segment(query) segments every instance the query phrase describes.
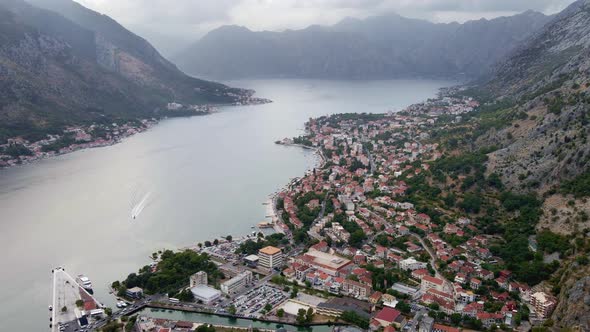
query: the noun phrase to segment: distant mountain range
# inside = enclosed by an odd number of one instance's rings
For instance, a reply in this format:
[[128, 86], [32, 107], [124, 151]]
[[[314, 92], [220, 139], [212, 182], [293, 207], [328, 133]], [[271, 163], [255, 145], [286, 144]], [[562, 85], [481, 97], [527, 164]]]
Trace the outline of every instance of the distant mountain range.
[[551, 18], [538, 12], [528, 11], [518, 15], [487, 20], [483, 19], [464, 23], [437, 24], [422, 20], [406, 18], [395, 14], [373, 17], [362, 20], [348, 18], [333, 26], [314, 26], [301, 30], [290, 30], [282, 32], [254, 32], [240, 26], [224, 26], [212, 31], [173, 59], [181, 68], [190, 73], [215, 78], [292, 77], [350, 79], [416, 77], [448, 78], [453, 77], [477, 77], [488, 72], [489, 68], [532, 34], [542, 28]]
[[116, 119], [132, 119], [158, 116], [158, 111], [170, 102], [193, 104], [232, 102], [245, 91], [187, 76], [159, 54], [148, 42], [132, 33], [107, 16], [92, 11], [70, 0], [0, 0], [0, 142], [6, 138], [18, 135], [41, 137], [48, 133], [57, 132], [66, 125], [98, 121], [112, 121]]

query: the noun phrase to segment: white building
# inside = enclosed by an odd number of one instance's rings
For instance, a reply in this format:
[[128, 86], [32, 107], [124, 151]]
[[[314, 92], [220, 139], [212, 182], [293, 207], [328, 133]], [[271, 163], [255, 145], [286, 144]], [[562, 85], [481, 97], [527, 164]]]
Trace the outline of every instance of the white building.
[[195, 299], [196, 300], [201, 302], [207, 305], [209, 305], [216, 301], [220, 299], [222, 295], [220, 291], [210, 287], [206, 285], [198, 285], [190, 289]]
[[531, 304], [534, 308], [535, 313], [537, 314], [539, 318], [544, 319], [550, 316], [554, 309], [556, 305], [556, 300], [551, 296], [543, 292], [535, 292], [531, 297]]
[[266, 247], [259, 250], [259, 266], [266, 269], [270, 270], [276, 268], [280, 268], [283, 264], [283, 254], [280, 248], [269, 246]]
[[190, 288], [192, 288], [198, 285], [207, 285], [208, 283], [208, 278], [207, 273], [203, 271], [200, 271], [190, 276], [189, 281]]
[[426, 291], [430, 289], [435, 289], [441, 292], [444, 290], [444, 281], [441, 279], [427, 275], [422, 278], [421, 283], [422, 290]]
[[399, 262], [400, 269], [404, 270], [408, 270], [415, 271], [413, 270], [423, 269], [427, 267], [427, 263], [418, 261], [414, 258], [410, 257]]
[[253, 275], [251, 271], [244, 271], [227, 281], [221, 284], [221, 291], [225, 294], [229, 295], [233, 295], [239, 292], [249, 285], [253, 283]]

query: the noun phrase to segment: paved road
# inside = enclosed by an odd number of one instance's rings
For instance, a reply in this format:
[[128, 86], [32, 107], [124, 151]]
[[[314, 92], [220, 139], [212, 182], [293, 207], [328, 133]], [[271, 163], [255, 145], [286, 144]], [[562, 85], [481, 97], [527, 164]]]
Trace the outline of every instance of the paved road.
[[[58, 325], [61, 323], [66, 323], [75, 320], [74, 308], [76, 308], [76, 302], [80, 297], [76, 284], [71, 282], [62, 269], [55, 269], [53, 272], [53, 298], [52, 305], [53, 309], [51, 313], [53, 322], [52, 331], [58, 331]], [[66, 308], [66, 311], [62, 311], [62, 308]]]
[[106, 317], [92, 323], [87, 326], [88, 331], [94, 331], [98, 330], [107, 324], [109, 320], [116, 320], [122, 317], [130, 314], [136, 311], [140, 310], [146, 306], [151, 302], [161, 301], [166, 297], [163, 295], [155, 295], [153, 296], [149, 296], [129, 306], [114, 312], [110, 317]]
[[324, 217], [326, 208], [327, 202], [329, 198], [332, 193], [333, 192], [329, 191], [326, 194], [325, 198], [322, 203], [320, 211], [318, 215], [312, 224], [312, 226], [308, 232], [307, 233], [312, 237], [320, 241], [321, 241], [325, 238], [321, 236], [321, 235], [317, 233], [312, 231], [311, 228], [317, 223]]
[[452, 290], [452, 283], [443, 276], [439, 271], [436, 265], [436, 260], [437, 258], [435, 254], [430, 247], [428, 247], [422, 237], [415, 233], [410, 233], [410, 237], [411, 236], [415, 238], [420, 242], [422, 246], [427, 252], [430, 256], [431, 257], [430, 264], [431, 265], [435, 272], [435, 276], [440, 279], [442, 279], [445, 283], [445, 288], [447, 288], [451, 287]]
[[[136, 311], [140, 310], [147, 306], [152, 302], [168, 303], [168, 297], [159, 293], [158, 295], [152, 295], [134, 303], [134, 304], [114, 312], [110, 318], [111, 320], [115, 320], [127, 315], [129, 315]], [[211, 306], [194, 303], [179, 303], [178, 306], [186, 308], [191, 308], [206, 311], [211, 311], [212, 307]], [[274, 276], [280, 272], [273, 271], [270, 275], [266, 276], [258, 281], [256, 285], [251, 288], [244, 289], [240, 294], [236, 294], [234, 298], [250, 290], [255, 287], [257, 287], [266, 283]], [[98, 330], [106, 325], [108, 321], [108, 318], [104, 318], [92, 323], [88, 327], [88, 331], [94, 331]], [[221, 311], [221, 308], [229, 305], [234, 300], [230, 299], [226, 299], [220, 302], [219, 309], [214, 309], [215, 312]]]
[[370, 162], [370, 171], [369, 175], [371, 175], [375, 173], [376, 167], [374, 160], [374, 158], [370, 152], [370, 151], [367, 150], [368, 157]]
[[[80, 328], [76, 314], [77, 307], [76, 302], [82, 299], [81, 292], [93, 299], [98, 307], [102, 305], [94, 297], [85, 290], [79, 286], [75, 279], [65, 272], [66, 271], [60, 267], [52, 270], [53, 280], [53, 292], [51, 318], [51, 332], [60, 331], [60, 324], [64, 326], [61, 330], [65, 332], [74, 331]], [[65, 311], [61, 309], [65, 307]]]

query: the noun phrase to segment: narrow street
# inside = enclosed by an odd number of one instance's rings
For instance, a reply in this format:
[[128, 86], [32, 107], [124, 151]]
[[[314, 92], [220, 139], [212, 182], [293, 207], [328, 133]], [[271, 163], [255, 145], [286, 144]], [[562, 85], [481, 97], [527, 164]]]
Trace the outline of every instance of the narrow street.
[[422, 246], [427, 252], [431, 258], [430, 260], [430, 264], [432, 268], [433, 268], [435, 272], [435, 276], [445, 282], [445, 289], [453, 290], [452, 289], [452, 282], [451, 282], [444, 277], [439, 271], [436, 265], [436, 256], [432, 249], [426, 245], [425, 241], [419, 235], [415, 233], [410, 233], [410, 235], [418, 240]]

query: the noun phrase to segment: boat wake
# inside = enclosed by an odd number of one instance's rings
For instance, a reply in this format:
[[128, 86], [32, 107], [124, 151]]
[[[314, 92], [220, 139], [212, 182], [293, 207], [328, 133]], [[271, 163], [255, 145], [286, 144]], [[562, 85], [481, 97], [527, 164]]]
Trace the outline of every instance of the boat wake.
[[150, 203], [150, 199], [152, 192], [150, 191], [144, 190], [139, 186], [138, 186], [132, 196], [131, 205], [131, 218], [135, 220]]
[[148, 192], [136, 206], [132, 209], [131, 213], [132, 219], [136, 219], [141, 213], [146, 206], [148, 200], [151, 194], [151, 192]]

